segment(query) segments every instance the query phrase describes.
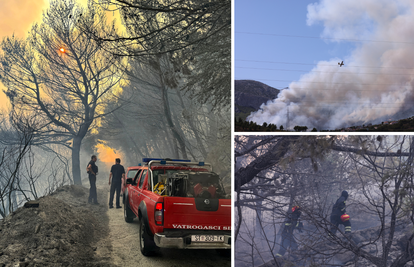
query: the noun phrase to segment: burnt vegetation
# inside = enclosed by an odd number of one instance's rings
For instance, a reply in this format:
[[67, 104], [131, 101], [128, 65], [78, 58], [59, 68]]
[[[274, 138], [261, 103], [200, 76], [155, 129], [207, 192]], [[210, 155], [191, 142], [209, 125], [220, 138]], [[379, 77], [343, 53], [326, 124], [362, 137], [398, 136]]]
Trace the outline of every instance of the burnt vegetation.
[[[414, 258], [414, 201], [413, 197], [414, 183], [413, 163], [414, 149], [414, 139], [410, 136], [235, 136], [235, 189], [237, 196], [234, 203], [236, 208], [235, 226], [236, 266], [412, 266]], [[281, 227], [288, 211], [295, 205], [300, 206], [302, 211], [303, 233], [294, 232], [295, 239], [298, 244], [298, 249], [290, 249], [281, 259], [276, 256], [281, 243]], [[350, 235], [345, 234], [344, 228], [340, 226], [336, 234], [332, 236], [330, 218], [333, 205], [340, 195], [342, 190], [346, 190], [350, 193], [346, 203], [346, 213], [350, 215], [353, 231]]]

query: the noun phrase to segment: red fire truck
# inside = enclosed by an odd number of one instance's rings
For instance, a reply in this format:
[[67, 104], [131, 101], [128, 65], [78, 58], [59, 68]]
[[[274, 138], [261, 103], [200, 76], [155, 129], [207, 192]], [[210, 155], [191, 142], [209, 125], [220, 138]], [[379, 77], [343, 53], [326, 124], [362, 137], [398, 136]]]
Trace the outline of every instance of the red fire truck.
[[213, 172], [210, 164], [201, 162], [192, 162], [188, 160], [179, 160], [143, 158], [144, 165], [131, 168], [137, 171], [134, 178], [127, 178], [124, 194], [124, 216], [126, 222], [132, 222], [135, 216], [139, 218], [140, 249], [143, 255], [147, 256], [152, 254], [158, 247], [167, 248], [192, 249], [217, 249], [221, 252], [230, 252], [231, 246], [231, 202], [230, 195], [226, 195], [218, 175]]

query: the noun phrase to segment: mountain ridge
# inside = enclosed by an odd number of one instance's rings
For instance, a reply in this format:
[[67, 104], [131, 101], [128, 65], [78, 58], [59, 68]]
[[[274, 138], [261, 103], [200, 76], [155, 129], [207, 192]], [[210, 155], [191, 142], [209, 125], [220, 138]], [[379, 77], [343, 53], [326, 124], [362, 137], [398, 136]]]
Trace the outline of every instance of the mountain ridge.
[[241, 117], [244, 121], [248, 115], [252, 112], [259, 110], [260, 106], [268, 101], [276, 98], [280, 91], [280, 90], [267, 85], [261, 82], [253, 80], [235, 80], [235, 91], [234, 95], [235, 107], [235, 111], [236, 117]]

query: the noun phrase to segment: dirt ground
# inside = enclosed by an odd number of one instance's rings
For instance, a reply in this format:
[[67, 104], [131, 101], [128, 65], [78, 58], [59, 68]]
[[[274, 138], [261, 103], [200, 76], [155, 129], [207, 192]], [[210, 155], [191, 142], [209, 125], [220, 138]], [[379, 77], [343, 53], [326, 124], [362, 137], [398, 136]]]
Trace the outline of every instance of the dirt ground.
[[[40, 207], [20, 208], [0, 222], [0, 267], [19, 266], [83, 266], [87, 267], [128, 266], [164, 266], [169, 267], [192, 266], [203, 266], [210, 267], [231, 266], [230, 258], [219, 256], [215, 250], [190, 250], [160, 249], [156, 256], [146, 257], [141, 254], [139, 249], [138, 220], [134, 219], [134, 223], [125, 223], [123, 216], [123, 209], [108, 209], [109, 189], [108, 184], [98, 184], [98, 200], [100, 205], [87, 204], [87, 200], [89, 192], [88, 188], [73, 185], [61, 187], [54, 194], [38, 199]], [[84, 182], [85, 187], [89, 184]]]

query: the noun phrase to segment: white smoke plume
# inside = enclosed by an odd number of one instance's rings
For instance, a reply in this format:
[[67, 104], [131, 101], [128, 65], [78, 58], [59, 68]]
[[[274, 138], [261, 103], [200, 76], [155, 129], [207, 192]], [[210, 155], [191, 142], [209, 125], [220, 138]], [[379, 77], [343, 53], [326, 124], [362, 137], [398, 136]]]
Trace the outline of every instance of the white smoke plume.
[[[264, 122], [286, 126], [289, 112], [289, 129], [296, 125], [314, 127], [319, 130], [324, 129], [334, 129], [346, 126], [361, 125], [369, 122], [376, 123], [390, 119], [399, 119], [414, 116], [414, 87], [414, 0], [322, 0], [318, 3], [308, 5], [307, 24], [311, 25], [318, 23], [323, 23], [324, 29], [322, 36], [333, 42], [349, 42], [349, 39], [364, 40], [356, 42], [356, 47], [347, 58], [340, 59], [336, 58], [326, 61], [320, 61], [312, 71], [302, 76], [299, 81], [293, 82], [289, 85], [289, 89], [281, 91], [277, 99], [262, 105], [260, 110], [250, 115], [247, 119], [260, 124]], [[346, 66], [339, 67], [337, 63], [343, 60]]]

